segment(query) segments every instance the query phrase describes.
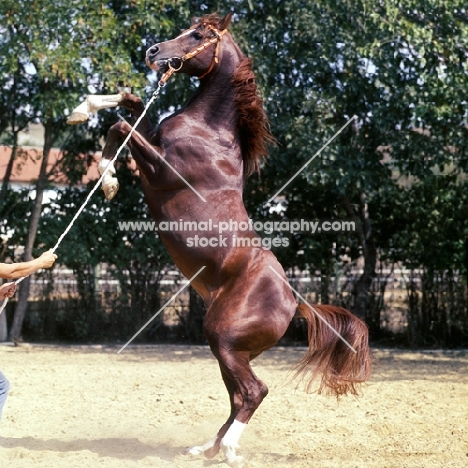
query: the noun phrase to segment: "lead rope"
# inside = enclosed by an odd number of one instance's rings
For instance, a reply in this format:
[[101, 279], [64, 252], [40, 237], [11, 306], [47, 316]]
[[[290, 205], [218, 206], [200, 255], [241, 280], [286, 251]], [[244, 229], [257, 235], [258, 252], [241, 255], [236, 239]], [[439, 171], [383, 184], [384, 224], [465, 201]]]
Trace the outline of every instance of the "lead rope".
[[[129, 133], [111, 161], [106, 167], [101, 175], [101, 176], [93, 188], [89, 193], [81, 206], [77, 211], [70, 223], [61, 235], [55, 245], [51, 250], [53, 254], [57, 249], [64, 238], [70, 230], [88, 203], [94, 193], [95, 193], [109, 169], [115, 161], [130, 139], [136, 128], [147, 112], [151, 105], [158, 96], [161, 89], [165, 86], [166, 82], [169, 77], [167, 77], [165, 81], [163, 77], [158, 83], [158, 88], [154, 91], [143, 112], [137, 120]], [[0, 308], [0, 316], [8, 302], [9, 297], [6, 297], [3, 302]], [[14, 282], [17, 285], [22, 282], [27, 276], [19, 278]]]

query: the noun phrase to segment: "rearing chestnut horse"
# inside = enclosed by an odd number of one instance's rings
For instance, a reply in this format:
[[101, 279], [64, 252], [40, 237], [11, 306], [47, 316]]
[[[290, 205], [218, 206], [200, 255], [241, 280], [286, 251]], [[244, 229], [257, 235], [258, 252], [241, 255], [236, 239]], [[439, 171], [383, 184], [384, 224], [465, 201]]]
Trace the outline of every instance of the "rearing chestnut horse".
[[[140, 170], [143, 190], [152, 216], [157, 223], [174, 221], [211, 222], [212, 229], [196, 233], [213, 241], [203, 246], [188, 242], [194, 231], [159, 231], [160, 237], [181, 272], [189, 279], [205, 267], [191, 284], [203, 298], [207, 309], [203, 329], [212, 351], [219, 363], [222, 378], [229, 394], [231, 409], [228, 419], [211, 441], [190, 449], [190, 453], [213, 457], [222, 449], [230, 466], [243, 467], [243, 458], [235, 454], [239, 439], [246, 425], [268, 392], [268, 388], [253, 372], [250, 361], [277, 343], [286, 331], [296, 311], [308, 321], [309, 351], [298, 366], [298, 373], [311, 370], [311, 378], [321, 375], [320, 389], [336, 395], [357, 392], [357, 385], [368, 378], [370, 367], [367, 327], [348, 311], [334, 306], [297, 304], [281, 266], [272, 252], [263, 248], [256, 233], [235, 228], [249, 219], [241, 197], [245, 177], [258, 170], [270, 136], [261, 100], [258, 96], [250, 60], [245, 57], [227, 31], [231, 14], [224, 18], [208, 15], [194, 20], [190, 28], [174, 39], [151, 46], [146, 53], [147, 64], [156, 71], [185, 73], [200, 78], [200, 86], [186, 106], [154, 127], [145, 116], [127, 144]], [[123, 106], [131, 110], [133, 122], [143, 113], [142, 101], [129, 93], [112, 96], [89, 96], [72, 116], [71, 123], [77, 123], [77, 116], [106, 107]], [[102, 172], [132, 127], [125, 122], [119, 122], [110, 129], [100, 166]], [[107, 198], [113, 198], [118, 187], [112, 167], [102, 185]], [[217, 227], [223, 222], [230, 223], [230, 230], [221, 236]], [[240, 246], [234, 241], [239, 237], [250, 240], [250, 246]]]

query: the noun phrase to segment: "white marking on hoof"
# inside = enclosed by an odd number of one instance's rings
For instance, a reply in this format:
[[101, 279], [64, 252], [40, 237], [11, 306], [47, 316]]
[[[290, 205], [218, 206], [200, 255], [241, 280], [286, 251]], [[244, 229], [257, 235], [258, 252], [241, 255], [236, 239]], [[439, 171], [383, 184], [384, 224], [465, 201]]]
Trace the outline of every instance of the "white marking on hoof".
[[223, 438], [221, 442], [221, 447], [227, 459], [228, 465], [234, 468], [242, 468], [244, 465], [244, 460], [242, 456], [236, 456], [236, 449], [239, 448], [238, 442], [247, 424], [234, 420]]
[[123, 99], [123, 95], [121, 93], [113, 95], [88, 95], [86, 99], [88, 106], [88, 113], [94, 113], [101, 109], [108, 108], [112, 108], [116, 107], [121, 103]]
[[196, 446], [189, 448], [187, 451], [187, 453], [194, 456], [198, 456], [203, 455], [204, 451], [203, 446]]

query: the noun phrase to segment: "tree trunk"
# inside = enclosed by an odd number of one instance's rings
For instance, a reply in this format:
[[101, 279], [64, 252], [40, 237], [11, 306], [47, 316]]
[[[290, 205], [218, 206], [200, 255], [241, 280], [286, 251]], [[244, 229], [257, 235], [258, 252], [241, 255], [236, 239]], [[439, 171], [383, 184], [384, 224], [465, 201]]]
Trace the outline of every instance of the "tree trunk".
[[342, 203], [349, 217], [355, 222], [357, 234], [363, 251], [364, 263], [363, 273], [355, 285], [353, 293], [354, 300], [353, 311], [356, 315], [365, 320], [372, 331], [378, 333], [380, 329], [380, 312], [372, 310], [370, 298], [370, 289], [375, 273], [377, 258], [377, 251], [373, 237], [365, 194], [360, 193], [359, 208], [357, 213], [353, 208], [348, 198], [342, 197]]
[[[47, 174], [47, 164], [52, 144], [53, 122], [47, 122], [44, 128], [44, 139], [43, 156], [41, 164], [39, 177], [36, 186], [36, 195], [32, 212], [29, 224], [28, 236], [24, 254], [24, 261], [29, 261], [33, 259], [32, 253], [42, 210], [43, 197], [46, 184]], [[18, 301], [10, 333], [10, 340], [13, 341], [20, 338], [23, 323], [26, 313], [30, 287], [30, 276], [20, 283]]]

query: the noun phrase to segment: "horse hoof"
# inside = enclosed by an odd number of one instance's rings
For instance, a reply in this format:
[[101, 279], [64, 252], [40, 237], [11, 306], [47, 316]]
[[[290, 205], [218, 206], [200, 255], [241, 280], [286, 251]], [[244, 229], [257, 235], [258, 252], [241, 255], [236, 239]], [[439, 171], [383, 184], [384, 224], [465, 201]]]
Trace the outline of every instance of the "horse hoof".
[[203, 456], [208, 459], [212, 459], [219, 453], [220, 447], [215, 443], [216, 439], [215, 437], [214, 439], [205, 444], [201, 446], [195, 446], [191, 448], [187, 451], [190, 455], [197, 456]]
[[188, 454], [194, 456], [200, 456], [204, 454], [204, 450], [202, 446], [196, 446], [189, 448], [187, 451]]
[[80, 124], [85, 122], [87, 121], [89, 117], [88, 116], [89, 108], [87, 100], [85, 100], [75, 108], [70, 116], [67, 121], [67, 124], [72, 125]]
[[74, 125], [81, 124], [87, 121], [88, 119], [88, 115], [80, 112], [73, 112], [69, 118], [68, 118], [66, 123], [69, 125]]
[[232, 459], [227, 461], [228, 465], [232, 468], [243, 468], [244, 466], [244, 458], [241, 456], [236, 456]]
[[104, 184], [102, 187], [106, 200], [110, 201], [111, 200], [115, 197], [119, 188], [119, 184], [116, 178], [115, 180], [108, 184], [104, 186]]

